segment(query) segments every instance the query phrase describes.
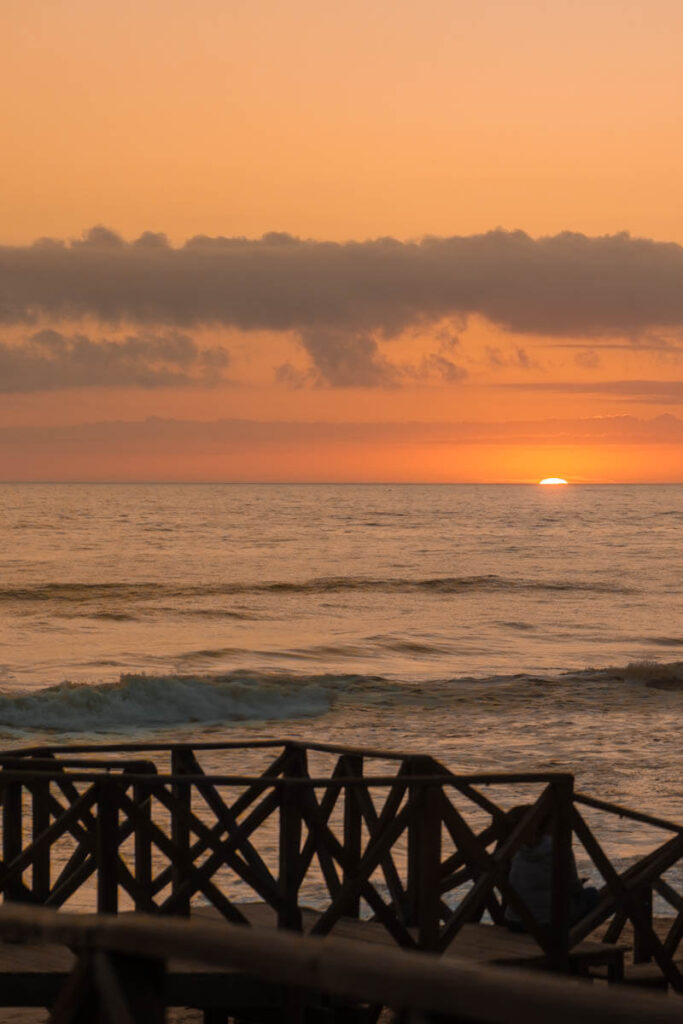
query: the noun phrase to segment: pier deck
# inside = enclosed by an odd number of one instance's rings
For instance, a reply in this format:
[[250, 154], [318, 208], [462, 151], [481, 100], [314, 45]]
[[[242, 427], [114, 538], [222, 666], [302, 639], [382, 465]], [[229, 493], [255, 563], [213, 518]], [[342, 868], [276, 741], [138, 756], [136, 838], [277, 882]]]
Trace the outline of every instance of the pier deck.
[[[237, 1008], [267, 1010], [281, 1006], [282, 988], [242, 972], [176, 958], [168, 961], [165, 985], [165, 1002], [167, 1006], [194, 1007], [205, 1011], [222, 1010], [232, 1014]], [[74, 968], [76, 957], [65, 946], [39, 945], [0, 942], [0, 1006], [51, 1006]], [[481, 924], [465, 925], [445, 954], [444, 959], [466, 960], [484, 964], [530, 969], [547, 967], [547, 959], [531, 936], [511, 933], [504, 927]], [[592, 966], [603, 965], [612, 981], [621, 981], [625, 946], [584, 941], [572, 951], [572, 971], [585, 975]], [[331, 934], [335, 937], [368, 944], [372, 948], [391, 948], [395, 943], [379, 923], [348, 918], [339, 922]], [[240, 904], [240, 910], [255, 930], [269, 933], [277, 928], [277, 916], [266, 903]], [[222, 917], [211, 907], [194, 911], [192, 918], [198, 922], [221, 923]], [[304, 927], [309, 930], [321, 916], [319, 911], [303, 908]]]

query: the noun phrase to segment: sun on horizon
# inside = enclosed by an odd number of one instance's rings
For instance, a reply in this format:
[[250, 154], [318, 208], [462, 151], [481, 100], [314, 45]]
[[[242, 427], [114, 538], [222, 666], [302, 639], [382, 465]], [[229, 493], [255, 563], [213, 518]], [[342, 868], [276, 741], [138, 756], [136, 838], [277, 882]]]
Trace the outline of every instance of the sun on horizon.
[[565, 485], [569, 483], [566, 479], [557, 477], [549, 477], [543, 479], [539, 481], [539, 485]]

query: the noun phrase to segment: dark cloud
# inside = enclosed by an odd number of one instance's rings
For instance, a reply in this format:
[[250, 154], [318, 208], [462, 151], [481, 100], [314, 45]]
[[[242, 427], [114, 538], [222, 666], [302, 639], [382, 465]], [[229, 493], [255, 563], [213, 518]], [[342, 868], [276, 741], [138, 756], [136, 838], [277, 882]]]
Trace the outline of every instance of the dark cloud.
[[466, 378], [467, 372], [451, 358], [457, 339], [440, 340], [436, 350], [420, 357], [417, 363], [403, 363], [389, 360], [379, 350], [377, 342], [372, 336], [361, 333], [324, 329], [303, 331], [300, 336], [303, 346], [310, 358], [310, 367], [303, 372], [287, 362], [276, 369], [276, 380], [290, 387], [299, 388], [307, 385], [317, 387], [345, 387], [356, 388], [379, 387], [390, 388], [419, 383], [457, 383]]
[[394, 386], [399, 382], [399, 370], [380, 354], [376, 340], [367, 334], [329, 329], [305, 330], [301, 332], [301, 341], [312, 362], [313, 370], [313, 383], [338, 387], [371, 387]]
[[82, 334], [67, 336], [55, 330], [43, 330], [32, 334], [23, 345], [0, 344], [0, 393], [50, 391], [80, 387], [135, 388], [181, 387], [201, 384], [205, 386], [218, 382], [230, 360], [227, 351], [221, 348], [201, 350], [191, 338], [176, 331], [160, 336], [146, 334], [129, 336], [121, 340], [94, 340]]
[[[634, 340], [655, 328], [676, 330], [683, 327], [683, 247], [622, 234], [595, 238], [569, 232], [536, 240], [521, 232], [496, 231], [470, 237], [426, 238], [418, 242], [400, 242], [390, 238], [340, 244], [299, 239], [274, 232], [260, 239], [195, 237], [179, 248], [171, 248], [163, 235], [147, 232], [131, 244], [107, 228], [99, 227], [69, 245], [48, 239], [27, 247], [0, 247], [0, 321], [28, 322], [37, 317], [64, 318], [94, 317], [103, 321], [169, 325], [218, 324], [244, 329], [297, 330], [327, 379], [385, 379], [387, 370], [371, 343], [372, 334], [391, 336], [410, 326], [479, 314], [510, 331], [569, 337], [626, 336]], [[345, 332], [348, 352], [339, 352], [338, 332]]]

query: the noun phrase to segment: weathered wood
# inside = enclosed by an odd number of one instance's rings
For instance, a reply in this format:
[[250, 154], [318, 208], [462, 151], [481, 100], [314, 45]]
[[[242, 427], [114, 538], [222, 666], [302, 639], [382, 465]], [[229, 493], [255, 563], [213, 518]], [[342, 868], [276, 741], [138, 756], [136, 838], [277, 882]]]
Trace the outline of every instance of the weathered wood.
[[0, 933], [74, 945], [145, 958], [152, 949], [156, 958], [180, 957], [259, 975], [263, 979], [356, 998], [397, 1008], [460, 1016], [472, 1021], [496, 1021], [500, 1024], [548, 1024], [576, 1024], [671, 1024], [680, 1020], [679, 1002], [653, 995], [566, 981], [554, 976], [481, 966], [459, 960], [384, 948], [373, 949], [371, 956], [365, 944], [339, 939], [318, 940], [284, 933], [207, 924], [185, 919], [149, 918], [133, 915], [94, 919], [88, 915], [55, 914], [37, 907], [0, 908]]

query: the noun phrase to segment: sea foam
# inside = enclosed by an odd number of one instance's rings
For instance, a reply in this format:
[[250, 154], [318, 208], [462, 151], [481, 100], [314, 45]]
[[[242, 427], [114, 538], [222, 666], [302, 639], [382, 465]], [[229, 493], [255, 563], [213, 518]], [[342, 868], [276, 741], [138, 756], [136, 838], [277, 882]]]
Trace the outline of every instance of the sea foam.
[[27, 730], [54, 730], [68, 732], [112, 732], [164, 727], [190, 723], [235, 722], [306, 717], [323, 714], [330, 708], [334, 695], [334, 685], [326, 686], [324, 677], [300, 681], [284, 678], [232, 673], [212, 676], [123, 674], [115, 684], [76, 684], [68, 682], [16, 696], [0, 695], [0, 728]]

